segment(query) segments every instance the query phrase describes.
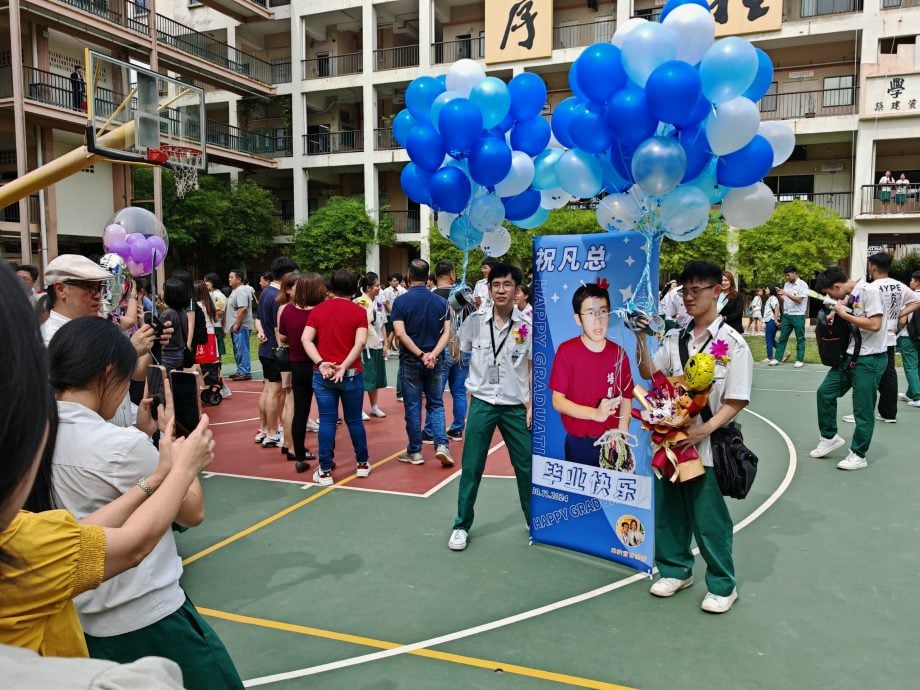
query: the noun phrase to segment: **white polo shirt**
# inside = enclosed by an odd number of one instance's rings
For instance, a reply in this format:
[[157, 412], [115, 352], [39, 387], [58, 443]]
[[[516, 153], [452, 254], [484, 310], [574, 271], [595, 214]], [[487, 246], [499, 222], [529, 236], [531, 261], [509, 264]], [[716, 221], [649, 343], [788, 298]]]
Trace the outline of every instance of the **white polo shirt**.
[[690, 322], [691, 318], [687, 312], [683, 302], [683, 298], [681, 292], [677, 290], [673, 290], [667, 293], [663, 299], [665, 319], [676, 322], [681, 329]]
[[897, 346], [897, 339], [899, 335], [906, 335], [906, 327], [899, 332], [898, 325], [898, 315], [905, 306], [920, 301], [920, 295], [901, 282], [889, 277], [877, 279], [870, 284], [878, 288], [882, 301], [882, 305], [887, 317], [887, 347]]
[[483, 278], [478, 281], [475, 285], [472, 293], [474, 298], [481, 298], [480, 309], [492, 307], [492, 300], [487, 279]]
[[[460, 336], [461, 351], [472, 353], [466, 387], [471, 394], [483, 401], [495, 405], [526, 405], [530, 399], [530, 368], [532, 337], [532, 321], [515, 306], [510, 318], [500, 330], [494, 327], [493, 308], [481, 309], [471, 315], [464, 321]], [[499, 382], [489, 381], [489, 369], [496, 364], [499, 368]], [[496, 358], [493, 353], [493, 335], [496, 349], [500, 349]]]
[[41, 334], [45, 345], [47, 348], [53, 337], [61, 327], [70, 321], [71, 319], [59, 313], [52, 309], [49, 313], [48, 319], [41, 325]]
[[[76, 402], [58, 402], [59, 426], [53, 461], [53, 487], [60, 504], [80, 519], [110, 503], [132, 488], [138, 479], [151, 475], [159, 463], [159, 454], [147, 435], [135, 428], [122, 428], [104, 421], [97, 413]], [[168, 530], [141, 564], [105, 582], [98, 588], [74, 598], [83, 629], [92, 636], [108, 637], [135, 631], [155, 623], [178, 610], [186, 599], [179, 582], [182, 566], [172, 532]]]
[[[727, 346], [728, 360], [727, 365], [717, 361], [714, 380], [708, 403], [713, 415], [717, 413], [726, 400], [738, 400], [749, 401], [752, 383], [753, 359], [747, 343], [740, 334], [727, 324], [722, 317], [718, 317], [699, 338], [690, 337], [687, 343], [689, 357], [701, 351], [710, 352], [714, 343], [723, 343]], [[652, 361], [657, 370], [668, 376], [678, 376], [683, 374], [679, 344], [682, 329], [672, 329], [666, 333], [662, 346], [655, 354]], [[710, 440], [708, 436], [696, 447], [704, 466], [713, 466]], [[694, 419], [694, 424], [703, 424], [702, 416], [698, 415]]]
[[[867, 317], [882, 315], [881, 329], [876, 332], [860, 329], [862, 337], [860, 355], [887, 353], [887, 315], [876, 282], [868, 283], [861, 278], [845, 301], [852, 309], [854, 316]], [[847, 354], [853, 354], [854, 345], [852, 338], [847, 350]]]
[[784, 292], [798, 296], [805, 297], [799, 304], [787, 296], [783, 296], [783, 312], [789, 316], [806, 315], [808, 307], [808, 295], [807, 297], [808, 286], [805, 281], [797, 277], [795, 282], [786, 282], [783, 287]]

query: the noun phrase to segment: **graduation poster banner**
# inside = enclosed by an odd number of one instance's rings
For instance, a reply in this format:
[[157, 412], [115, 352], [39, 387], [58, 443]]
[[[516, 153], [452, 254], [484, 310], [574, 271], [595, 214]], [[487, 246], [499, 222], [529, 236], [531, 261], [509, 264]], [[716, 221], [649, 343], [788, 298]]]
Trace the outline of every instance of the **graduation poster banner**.
[[[531, 534], [534, 542], [559, 546], [619, 562], [647, 573], [652, 571], [654, 548], [653, 479], [650, 438], [635, 418], [630, 422], [627, 453], [608, 452], [593, 465], [583, 462], [584, 455], [591, 456], [592, 446], [606, 447], [606, 440], [579, 436], [579, 421], [565, 420], [554, 408], [550, 380], [556, 388], [572, 386], [574, 395], [592, 396], [589, 406], [598, 406], [603, 399], [614, 397], [629, 373], [633, 383], [644, 384], [635, 365], [635, 336], [623, 321], [626, 313], [637, 306], [657, 314], [658, 244], [639, 232], [534, 237], [533, 327], [533, 484], [531, 500]], [[582, 307], [581, 326], [574, 317], [572, 299], [576, 289], [590, 282], [607, 290], [610, 300], [609, 315], [597, 306], [597, 300]], [[577, 341], [583, 337], [610, 340], [624, 350], [626, 359], [618, 349], [600, 341], [605, 358], [593, 358]], [[593, 321], [608, 323], [605, 335], [602, 328], [587, 333]]]

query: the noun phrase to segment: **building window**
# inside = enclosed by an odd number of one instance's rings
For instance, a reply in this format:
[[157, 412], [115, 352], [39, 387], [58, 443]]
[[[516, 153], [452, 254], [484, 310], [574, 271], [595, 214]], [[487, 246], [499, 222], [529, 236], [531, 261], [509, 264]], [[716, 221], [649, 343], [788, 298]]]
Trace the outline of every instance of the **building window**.
[[777, 109], [777, 89], [778, 85], [777, 82], [772, 82], [767, 91], [760, 101], [759, 105], [761, 112], [775, 112]]
[[854, 104], [854, 79], [853, 75], [844, 75], [846, 76], [828, 77], [824, 78], [823, 107], [849, 106]]
[[787, 202], [797, 200], [811, 201], [814, 191], [814, 175], [789, 175], [787, 176], [769, 176], [764, 178], [764, 183], [776, 194], [778, 202]]

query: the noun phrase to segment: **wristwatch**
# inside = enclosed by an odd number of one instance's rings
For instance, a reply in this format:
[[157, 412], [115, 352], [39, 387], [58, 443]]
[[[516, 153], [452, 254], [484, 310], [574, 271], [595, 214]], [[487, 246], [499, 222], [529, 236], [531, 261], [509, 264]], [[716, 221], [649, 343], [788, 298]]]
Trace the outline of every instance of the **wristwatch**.
[[316, 367], [319, 368], [326, 362], [322, 359], [317, 362], [316, 363]]

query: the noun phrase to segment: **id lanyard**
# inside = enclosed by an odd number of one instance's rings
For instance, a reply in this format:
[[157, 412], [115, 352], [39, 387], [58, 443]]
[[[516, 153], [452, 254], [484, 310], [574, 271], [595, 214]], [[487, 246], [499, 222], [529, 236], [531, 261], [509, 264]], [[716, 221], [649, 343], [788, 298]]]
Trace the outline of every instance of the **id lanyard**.
[[500, 370], [497, 358], [511, 333], [513, 326], [513, 319], [509, 319], [508, 331], [496, 349], [494, 333], [494, 315], [489, 328], [493, 357], [493, 363], [488, 370], [488, 379], [489, 383], [496, 384], [500, 382]]

